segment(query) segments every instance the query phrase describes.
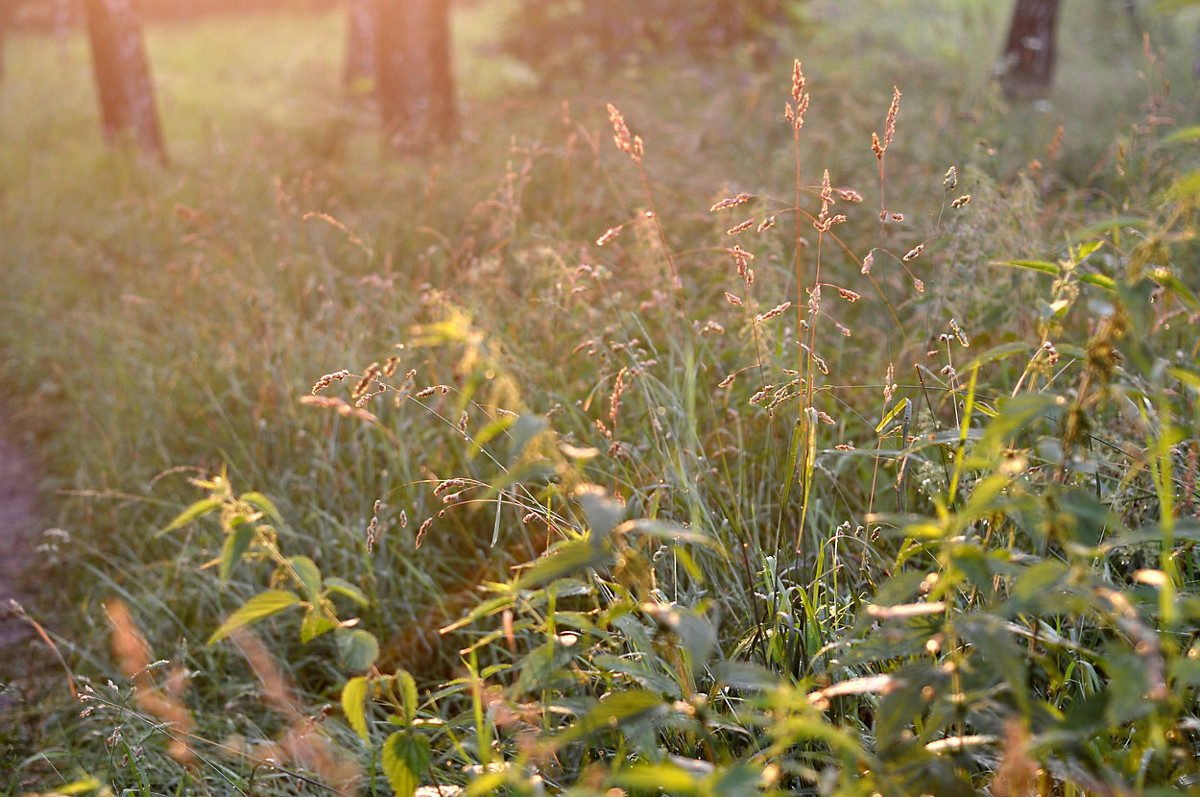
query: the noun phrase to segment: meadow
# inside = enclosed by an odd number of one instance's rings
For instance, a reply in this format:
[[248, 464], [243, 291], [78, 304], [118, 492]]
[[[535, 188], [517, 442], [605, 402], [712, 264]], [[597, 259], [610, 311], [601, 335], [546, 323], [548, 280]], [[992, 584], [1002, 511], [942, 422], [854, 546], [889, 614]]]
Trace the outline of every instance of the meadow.
[[5, 658], [0, 783], [4, 794], [936, 794], [1173, 794], [1200, 787], [1200, 571], [1197, 474], [1200, 470], [1197, 83], [1191, 72], [1196, 11], [1145, 14], [1146, 38], [1103, 4], [1065, 4], [1057, 85], [1044, 101], [1010, 105], [991, 79], [1009, 8], [992, 2], [808, 3], [805, 25], [706, 59], [663, 53], [541, 74], [501, 52], [497, 38], [511, 3], [493, 0], [463, 6], [454, 19], [463, 134], [426, 155], [396, 155], [381, 145], [370, 103], [340, 86], [344, 19], [336, 14], [258, 15], [147, 28], [170, 164], [161, 168], [101, 142], [84, 38], [14, 37], [0, 94], [0, 402], [42, 460], [45, 524], [27, 608], [49, 637]]

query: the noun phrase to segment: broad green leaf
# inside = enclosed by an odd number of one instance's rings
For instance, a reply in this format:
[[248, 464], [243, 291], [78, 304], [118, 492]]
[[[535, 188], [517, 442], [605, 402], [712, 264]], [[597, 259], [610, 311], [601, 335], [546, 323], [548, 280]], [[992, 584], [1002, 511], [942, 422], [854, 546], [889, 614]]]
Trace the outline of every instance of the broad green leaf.
[[367, 606], [369, 602], [363, 593], [358, 587], [343, 579], [338, 577], [328, 577], [324, 579], [325, 594], [336, 593], [350, 598], [361, 606]]
[[996, 455], [1007, 445], [1010, 438], [1030, 423], [1064, 404], [1060, 397], [1047, 393], [1024, 393], [1016, 397], [1008, 399], [999, 405], [997, 414], [989, 421], [979, 445], [982, 450]]
[[379, 644], [375, 637], [365, 630], [342, 628], [338, 630], [337, 639], [339, 650], [344, 666], [351, 671], [359, 671], [364, 670], [371, 666], [379, 655]]
[[205, 515], [219, 508], [222, 504], [221, 499], [210, 497], [195, 502], [181, 513], [159, 533], [165, 533], [182, 527]]
[[[1009, 260], [1007, 261], [994, 261], [994, 265], [1003, 265], [1035, 271], [1053, 276], [1060, 276], [1062, 268], [1057, 264], [1045, 261], [1025, 260]], [[1077, 272], [1078, 278], [1081, 282], [1103, 288], [1110, 291], [1114, 289], [1115, 284], [1112, 278], [1098, 274]]]
[[249, 503], [265, 514], [270, 521], [278, 526], [284, 525], [283, 518], [274, 504], [269, 498], [258, 492], [248, 492], [240, 495], [240, 500]]
[[226, 583], [230, 574], [241, 558], [248, 549], [255, 536], [253, 527], [244, 524], [226, 535], [218, 572], [220, 582]]
[[1192, 171], [1184, 176], [1171, 186], [1167, 194], [1174, 199], [1185, 199], [1194, 197], [1200, 194], [1200, 171]]
[[483, 446], [502, 433], [512, 427], [516, 419], [511, 416], [500, 416], [485, 425], [472, 435], [472, 457], [483, 451]]
[[103, 788], [103, 784], [94, 777], [89, 776], [62, 786], [55, 787], [53, 793], [64, 795], [75, 795], [93, 791]]
[[1025, 260], [1010, 260], [1006, 261], [998, 261], [998, 264], [1032, 270], [1056, 276], [1060, 275], [1061, 267], [1057, 264], [1045, 261]]
[[603, 671], [624, 674], [647, 691], [677, 699], [683, 697], [679, 683], [672, 677], [655, 668], [644, 659], [618, 657], [610, 654], [602, 654], [594, 657], [592, 664]]
[[401, 730], [392, 734], [385, 743], [382, 754], [382, 761], [385, 774], [397, 797], [412, 797], [418, 787], [420, 774], [427, 768], [431, 759], [431, 749], [428, 739], [406, 730]]
[[340, 627], [336, 622], [317, 606], [310, 606], [302, 622], [300, 637], [302, 643], [306, 643], [319, 636]]
[[522, 575], [515, 586], [516, 590], [531, 589], [543, 585], [557, 578], [582, 569], [595, 566], [609, 559], [608, 555], [598, 550], [588, 540], [577, 540], [562, 545], [541, 559]]
[[364, 742], [370, 744], [365, 712], [369, 683], [366, 677], [359, 676], [350, 679], [343, 688], [341, 699], [343, 711], [348, 723]]
[[418, 700], [417, 688], [413, 676], [405, 670], [396, 670], [395, 678], [399, 685], [405, 716], [405, 723], [411, 726], [417, 716]]
[[608, 728], [620, 728], [621, 724], [652, 716], [665, 716], [668, 710], [668, 706], [661, 696], [642, 690], [629, 690], [618, 692], [610, 692], [572, 726], [553, 739], [553, 746], [558, 747], [585, 738], [598, 731]]
[[223, 639], [236, 630], [257, 622], [301, 603], [300, 597], [291, 591], [269, 590], [258, 594], [249, 599], [244, 605], [235, 611], [209, 639], [207, 644], [213, 644]]
[[528, 414], [521, 414], [510, 427], [510, 437], [511, 441], [509, 459], [511, 463], [515, 463], [521, 456], [532, 439], [547, 429], [550, 424], [545, 417]]
[[662, 793], [683, 795], [698, 793], [701, 779], [682, 767], [672, 763], [661, 763], [635, 766], [617, 772], [611, 779], [612, 784], [639, 791], [646, 790], [656, 794], [661, 789]]
[[1027, 354], [1031, 348], [1030, 344], [1022, 342], [1010, 342], [990, 349], [982, 353], [966, 366], [964, 371], [978, 368], [987, 363], [1003, 359], [1014, 354]]
[[729, 797], [754, 796], [761, 794], [760, 785], [762, 781], [762, 774], [757, 768], [744, 764], [738, 764], [722, 771], [718, 770], [706, 779], [707, 793]]
[[1150, 225], [1146, 218], [1134, 216], [1118, 216], [1090, 224], [1073, 232], [1070, 236], [1071, 242], [1077, 242], [1094, 238], [1103, 233], [1126, 228], [1143, 229]]
[[294, 556], [287, 559], [288, 563], [303, 586], [308, 600], [315, 602], [319, 599], [322, 591], [321, 584], [321, 574], [315, 562], [307, 556]]
[[603, 489], [592, 485], [587, 485], [576, 489], [576, 498], [583, 509], [591, 531], [592, 542], [596, 543], [608, 536], [621, 521], [625, 514], [625, 507], [607, 494]]
[[1171, 375], [1185, 384], [1195, 393], [1200, 393], [1200, 374], [1178, 367], [1170, 367], [1167, 370]]
[[[1200, 139], [1200, 125], [1196, 126], [1192, 126], [1178, 130], [1165, 138], [1164, 141], [1172, 143], [1190, 141]], [[1200, 0], [1186, 0], [1185, 5], [1200, 5]]]
[[720, 548], [720, 542], [709, 535], [684, 528], [674, 523], [657, 520], [639, 518], [624, 522], [618, 528], [618, 532], [627, 533], [635, 531], [646, 536], [670, 542], [701, 545], [716, 549]]
[[1174, 293], [1189, 309], [1194, 311], [1200, 308], [1200, 301], [1192, 290], [1186, 285], [1172, 272], [1164, 268], [1153, 269], [1150, 275], [1151, 279]]
[[470, 781], [465, 792], [466, 797], [481, 797], [485, 795], [492, 795], [506, 793], [500, 789], [505, 784], [506, 774], [503, 770], [493, 772], [487, 772], [480, 776], [473, 777]]

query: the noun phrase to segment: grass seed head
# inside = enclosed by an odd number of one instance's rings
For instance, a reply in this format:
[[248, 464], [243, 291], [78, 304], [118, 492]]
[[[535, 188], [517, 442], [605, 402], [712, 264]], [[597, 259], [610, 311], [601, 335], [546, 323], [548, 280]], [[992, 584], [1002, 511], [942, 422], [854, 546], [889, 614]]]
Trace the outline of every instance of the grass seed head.
[[943, 184], [947, 192], [952, 191], [957, 187], [957, 171], [955, 166], [951, 165], [947, 170], [944, 176]]
[[628, 154], [636, 162], [640, 163], [644, 149], [640, 137], [632, 137], [622, 113], [610, 102], [607, 106], [614, 131], [614, 142], [619, 150]]

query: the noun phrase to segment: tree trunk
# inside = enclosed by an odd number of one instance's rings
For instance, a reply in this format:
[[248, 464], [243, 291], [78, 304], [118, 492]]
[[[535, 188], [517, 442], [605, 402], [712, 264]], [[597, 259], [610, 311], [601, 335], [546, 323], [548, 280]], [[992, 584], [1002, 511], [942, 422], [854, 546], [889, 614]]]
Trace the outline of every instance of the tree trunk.
[[449, 0], [378, 0], [377, 79], [379, 102], [384, 129], [393, 146], [409, 151], [421, 150], [453, 136], [457, 128], [457, 114], [450, 48]]
[[145, 52], [140, 22], [130, 0], [84, 0], [105, 136], [111, 144], [118, 142], [122, 136], [131, 133], [134, 140], [143, 151], [161, 161], [166, 158], [155, 101], [153, 85]]
[[378, 28], [378, 9], [376, 0], [352, 0], [350, 4], [346, 58], [343, 79], [345, 88], [356, 93], [374, 84], [376, 75]]
[[1004, 53], [1004, 69], [1001, 80], [1005, 95], [1012, 99], [1044, 96], [1049, 91], [1055, 63], [1055, 35], [1060, 2], [1056, 0], [1017, 0]]

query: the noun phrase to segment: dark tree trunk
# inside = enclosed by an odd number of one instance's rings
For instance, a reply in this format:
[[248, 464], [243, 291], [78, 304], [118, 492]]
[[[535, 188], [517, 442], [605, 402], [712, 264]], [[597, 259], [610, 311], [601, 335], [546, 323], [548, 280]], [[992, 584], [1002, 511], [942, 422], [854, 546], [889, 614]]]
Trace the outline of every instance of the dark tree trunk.
[[355, 92], [361, 87], [374, 85], [376, 73], [378, 30], [378, 8], [376, 0], [352, 0], [350, 4], [345, 67], [343, 78], [345, 88]]
[[377, 81], [379, 101], [384, 128], [392, 145], [404, 150], [419, 150], [452, 137], [457, 129], [457, 113], [450, 48], [449, 0], [378, 0]]
[[1053, 75], [1056, 54], [1055, 49], [1056, 29], [1060, 0], [1017, 0], [1004, 53], [1004, 69], [1001, 79], [1005, 95], [1011, 99], [1044, 96], [1049, 90]]
[[165, 160], [165, 153], [154, 96], [154, 91], [143, 42], [140, 22], [130, 0], [84, 0], [105, 136], [112, 143], [118, 142], [123, 135], [130, 134], [141, 149], [159, 160]]

